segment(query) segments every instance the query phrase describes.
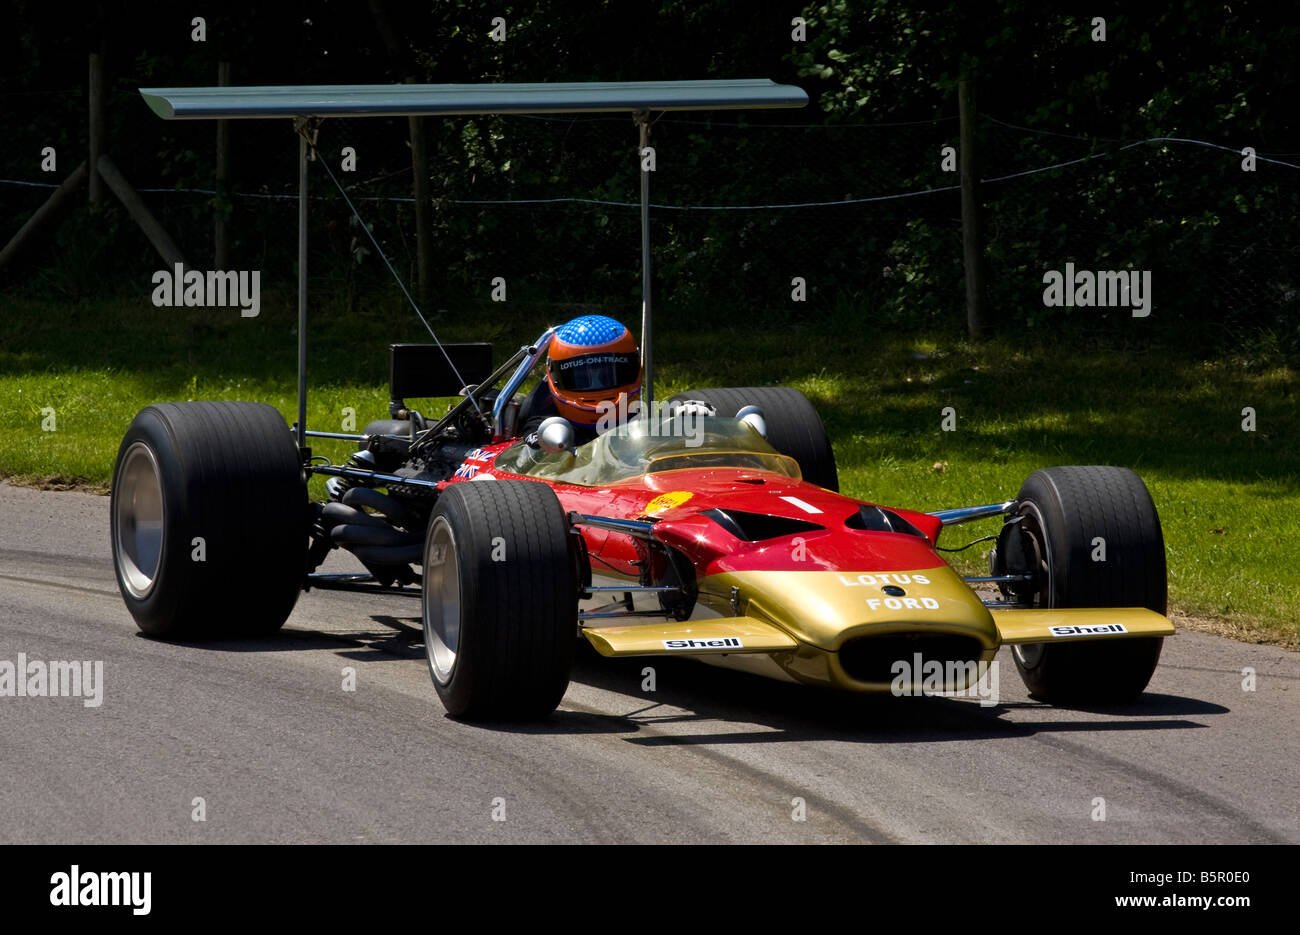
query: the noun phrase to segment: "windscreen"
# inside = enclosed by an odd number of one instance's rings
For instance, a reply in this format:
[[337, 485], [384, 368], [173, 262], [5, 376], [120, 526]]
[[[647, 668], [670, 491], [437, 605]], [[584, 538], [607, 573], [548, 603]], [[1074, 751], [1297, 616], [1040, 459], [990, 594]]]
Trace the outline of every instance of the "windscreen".
[[514, 473], [584, 486], [602, 486], [652, 473], [693, 468], [740, 468], [766, 471], [797, 479], [801, 477], [797, 461], [774, 450], [768, 442], [749, 426], [732, 418], [697, 416], [655, 420], [636, 419], [610, 430], [572, 452], [550, 454], [533, 449], [522, 441], [506, 449], [497, 459], [497, 467]]

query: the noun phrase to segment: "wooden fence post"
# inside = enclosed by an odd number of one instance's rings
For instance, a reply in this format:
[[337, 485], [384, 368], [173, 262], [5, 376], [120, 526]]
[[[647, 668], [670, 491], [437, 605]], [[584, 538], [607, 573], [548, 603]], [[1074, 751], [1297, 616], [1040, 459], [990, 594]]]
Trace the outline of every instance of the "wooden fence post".
[[98, 168], [105, 182], [118, 198], [169, 267], [177, 265], [186, 265], [179, 249], [162, 226], [147, 208], [140, 196], [124, 177], [106, 153], [101, 156]]
[[84, 160], [63, 182], [37, 210], [20, 229], [0, 252], [0, 268], [4, 267], [18, 252], [35, 232], [54, 216], [64, 204], [68, 202], [78, 186], [86, 179], [87, 167]]
[[[215, 185], [217, 193], [217, 202], [214, 208], [214, 270], [226, 270], [229, 265], [229, 258], [226, 217], [223, 211], [224, 204], [230, 202], [230, 193], [228, 189], [229, 175], [229, 121], [224, 119], [216, 121]], [[223, 87], [230, 86], [230, 62], [221, 60], [218, 64], [217, 85]]]
[[987, 336], [989, 329], [984, 296], [983, 243], [979, 194], [979, 164], [976, 134], [976, 110], [973, 83], [963, 78], [958, 82], [961, 207], [963, 255], [966, 292], [966, 317], [969, 336], [974, 340]]
[[104, 134], [105, 130], [103, 73], [102, 60], [99, 54], [91, 53], [89, 57], [88, 93], [89, 129], [89, 154], [87, 164], [89, 175], [89, 204], [98, 205], [102, 198], [102, 182], [97, 170], [99, 159], [104, 150]]

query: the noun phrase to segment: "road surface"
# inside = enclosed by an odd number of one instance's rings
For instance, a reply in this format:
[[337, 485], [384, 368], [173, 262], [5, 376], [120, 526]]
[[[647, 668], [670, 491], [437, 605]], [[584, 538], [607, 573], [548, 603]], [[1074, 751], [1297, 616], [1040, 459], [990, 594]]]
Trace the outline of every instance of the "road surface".
[[[116, 589], [109, 546], [108, 497], [0, 486], [0, 659], [103, 663], [93, 697], [0, 697], [0, 843], [270, 842], [583, 842], [1300, 843], [1300, 802], [1295, 781], [1300, 742], [1300, 655], [1185, 630], [1167, 641], [1161, 663], [1141, 703], [1106, 712], [1052, 708], [1028, 699], [1007, 650], [999, 656], [999, 704], [952, 698], [862, 698], [820, 693], [677, 659], [611, 661], [581, 651], [568, 695], [551, 721], [533, 726], [483, 727], [447, 719], [428, 678], [416, 598], [313, 591], [303, 596], [285, 629], [272, 639], [177, 645], [140, 636]], [[646, 667], [654, 667], [655, 691], [643, 691]], [[1254, 669], [1254, 690], [1243, 690], [1245, 669]]]

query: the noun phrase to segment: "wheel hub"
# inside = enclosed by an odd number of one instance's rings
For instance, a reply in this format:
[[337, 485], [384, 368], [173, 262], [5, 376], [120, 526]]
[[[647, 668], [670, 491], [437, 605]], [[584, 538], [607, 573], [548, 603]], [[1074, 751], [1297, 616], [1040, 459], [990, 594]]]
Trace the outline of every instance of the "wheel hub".
[[159, 466], [152, 450], [142, 442], [135, 442], [127, 451], [120, 470], [113, 503], [115, 557], [120, 579], [131, 596], [143, 600], [153, 591], [163, 549], [165, 515]]
[[433, 679], [444, 685], [450, 682], [456, 662], [459, 645], [461, 613], [461, 598], [458, 559], [454, 534], [446, 519], [440, 515], [435, 520], [426, 539], [424, 564], [425, 572], [422, 591], [423, 623], [427, 659]]

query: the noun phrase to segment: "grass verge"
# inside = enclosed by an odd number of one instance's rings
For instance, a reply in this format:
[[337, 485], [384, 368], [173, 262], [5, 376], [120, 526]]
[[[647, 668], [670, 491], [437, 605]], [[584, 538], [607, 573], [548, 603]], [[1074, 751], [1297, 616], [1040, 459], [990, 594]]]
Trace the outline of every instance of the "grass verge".
[[[1300, 455], [1295, 366], [1275, 354], [1214, 359], [1144, 346], [1140, 338], [1056, 332], [1051, 339], [1000, 338], [979, 345], [942, 336], [880, 332], [845, 308], [813, 323], [777, 311], [725, 317], [714, 310], [665, 310], [659, 312], [655, 352], [659, 396], [694, 386], [790, 385], [805, 391], [819, 408], [834, 442], [844, 492], [862, 499], [925, 510], [1014, 497], [1023, 479], [1036, 468], [1064, 464], [1113, 464], [1131, 467], [1145, 479], [1160, 512], [1167, 543], [1171, 605], [1198, 625], [1244, 639], [1300, 646], [1300, 578], [1289, 547], [1300, 533]], [[294, 304], [287, 295], [265, 295], [260, 317], [242, 320], [236, 310], [154, 308], [144, 299], [101, 299], [68, 306], [30, 298], [5, 298], [0, 323], [0, 477], [52, 487], [79, 485], [106, 490], [121, 435], [137, 410], [151, 402], [192, 399], [264, 400], [294, 419], [296, 348]], [[345, 409], [354, 410], [357, 428], [386, 414], [387, 344], [428, 339], [409, 311], [388, 299], [355, 312], [321, 303], [311, 325], [309, 426], [344, 431]], [[577, 309], [545, 312], [488, 306], [454, 320], [445, 315], [433, 320], [443, 340], [494, 340], [499, 358]], [[949, 531], [950, 546], [996, 531], [994, 520]], [[316, 451], [340, 461], [348, 445], [317, 441]], [[976, 546], [957, 564], [967, 569], [981, 568], [984, 546]], [[1254, 411], [1255, 431], [1242, 431], [1246, 407]], [[942, 429], [945, 408], [953, 409], [955, 430]]]

